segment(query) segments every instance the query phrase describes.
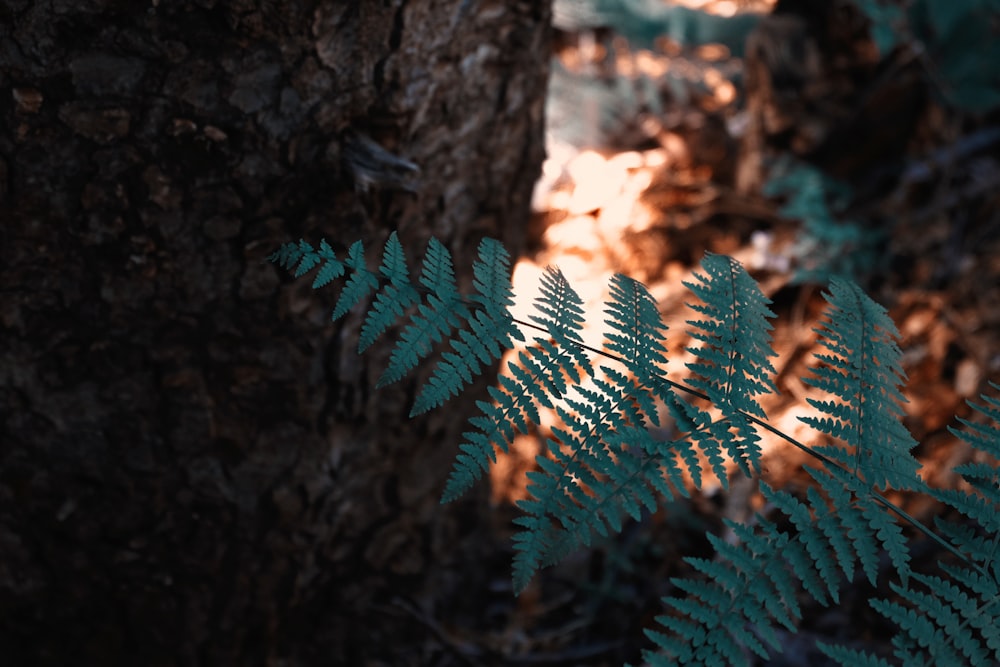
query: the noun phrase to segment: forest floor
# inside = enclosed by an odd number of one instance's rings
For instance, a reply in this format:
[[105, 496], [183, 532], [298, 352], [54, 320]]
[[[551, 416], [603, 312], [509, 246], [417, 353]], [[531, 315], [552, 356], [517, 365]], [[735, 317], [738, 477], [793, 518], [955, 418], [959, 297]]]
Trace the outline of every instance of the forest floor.
[[[670, 377], [682, 381], [690, 356], [684, 321], [692, 317], [687, 282], [706, 251], [728, 254], [742, 262], [772, 302], [777, 393], [762, 403], [771, 424], [800, 441], [816, 445], [818, 436], [797, 418], [810, 411], [806, 400], [819, 394], [800, 379], [810, 372], [824, 305], [822, 280], [797, 280], [810, 260], [803, 222], [784, 198], [764, 196], [768, 160], [797, 152], [795, 141], [782, 145], [769, 136], [754, 136], [754, 113], [770, 113], [775, 100], [753, 98], [762, 91], [743, 88], [745, 63], [708, 48], [693, 50], [665, 43], [658, 51], [627, 52], [613, 41], [564, 39], [556, 55], [567, 69], [604, 66], [620, 76], [665, 81], [664, 72], [686, 63], [703, 77], [678, 95], [676, 83], [660, 97], [661, 109], [624, 122], [634, 131], [585, 148], [550, 138], [548, 157], [537, 193], [527, 255], [515, 268], [515, 292], [530, 299], [545, 266], [557, 265], [586, 302], [588, 322], [600, 324], [609, 278], [618, 271], [643, 282], [657, 300], [669, 329]], [[904, 126], [907, 134], [881, 147], [834, 115], [837, 104], [792, 107], [789, 127], [821, 126], [830, 136], [847, 136], [836, 157], [800, 149], [794, 157], [831, 173], [845, 163], [867, 174], [892, 163], [889, 176], [853, 185], [844, 217], [881, 235], [863, 261], [843, 263], [876, 301], [884, 305], [899, 329], [907, 382], [904, 423], [916, 439], [924, 478], [937, 487], [957, 485], [951, 469], [970, 453], [947, 429], [1000, 375], [1000, 172], [997, 116], [966, 116], [926, 97], [904, 122], [893, 105], [876, 106], [864, 119], [880, 128]], [[462, 607], [481, 610], [473, 617], [457, 611], [430, 621], [416, 606], [404, 610], [430, 629], [429, 641], [465, 665], [613, 665], [641, 661], [640, 649], [650, 647], [641, 632], [663, 608], [659, 599], [674, 592], [670, 579], [691, 572], [682, 557], [712, 555], [704, 531], [723, 532], [723, 519], [745, 520], [762, 507], [755, 480], [733, 483], [728, 490], [707, 483], [700, 492], [539, 574], [527, 591], [515, 599], [510, 590], [511, 519], [519, 514], [513, 503], [526, 495], [524, 474], [543, 450], [544, 435], [519, 438], [491, 472], [491, 534], [496, 550], [494, 583]], [[847, 591], [839, 606], [824, 608], [803, 600], [805, 620], [799, 633], [785, 637], [784, 651], [767, 665], [829, 665], [815, 647], [815, 641], [840, 641], [871, 650], [883, 646], [887, 628], [866, 603], [872, 592], [864, 582]], [[810, 482], [802, 467], [809, 457], [777, 438], [766, 440], [762, 479], [775, 488], [803, 487]], [[930, 501], [903, 497], [896, 499], [917, 518], [930, 522], [940, 509]], [[709, 9], [730, 12], [736, 3], [698, 2]], [[933, 549], [918, 547], [915, 558], [935, 559]], [[858, 90], [841, 90], [842, 102], [858, 100]], [[739, 10], [768, 8], [746, 3]]]

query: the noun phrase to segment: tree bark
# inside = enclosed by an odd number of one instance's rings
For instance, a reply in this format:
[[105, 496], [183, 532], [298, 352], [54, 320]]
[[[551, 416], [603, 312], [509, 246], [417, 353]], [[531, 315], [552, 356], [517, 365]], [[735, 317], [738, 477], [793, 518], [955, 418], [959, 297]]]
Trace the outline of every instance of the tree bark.
[[0, 0], [0, 406], [0, 653], [9, 664], [288, 665], [416, 662], [405, 641], [420, 634], [379, 611], [396, 599], [445, 598], [464, 584], [436, 563], [465, 554], [457, 509], [438, 506], [438, 496], [476, 391], [434, 417], [410, 422], [406, 417], [416, 382], [373, 394], [388, 348], [360, 357], [354, 352], [360, 317], [330, 325], [331, 297], [287, 280], [262, 259], [284, 241], [325, 236], [339, 249], [360, 238], [373, 253], [397, 229], [414, 265], [431, 233], [446, 242], [467, 285], [472, 254], [484, 234], [518, 250], [543, 152], [542, 119], [548, 56], [548, 3], [531, 0], [396, 0], [352, 2], [305, 0]]

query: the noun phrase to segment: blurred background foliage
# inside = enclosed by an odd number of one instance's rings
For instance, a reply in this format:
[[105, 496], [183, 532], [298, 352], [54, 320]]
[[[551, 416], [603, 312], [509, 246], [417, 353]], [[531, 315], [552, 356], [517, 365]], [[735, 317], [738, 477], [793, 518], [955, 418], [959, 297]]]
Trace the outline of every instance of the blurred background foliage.
[[[889, 263], [881, 260], [898, 212], [872, 202], [896, 190], [926, 185], [940, 174], [919, 174], [911, 167], [950, 139], [962, 149], [963, 138], [989, 126], [1000, 105], [1000, 0], [862, 0], [694, 3], [698, 8], [657, 0], [556, 0], [553, 15], [557, 36], [571, 37], [576, 62], [554, 57], [548, 105], [549, 139], [577, 150], [626, 151], [654, 146], [665, 130], [676, 130], [678, 110], [706, 106], [721, 75], [731, 86], [733, 98], [706, 110], [725, 120], [731, 140], [741, 143], [742, 161], [757, 160], [751, 185], [735, 184], [744, 193], [781, 200], [778, 216], [801, 223], [796, 239], [783, 250], [798, 282], [823, 284], [833, 274], [864, 280], [885, 270]], [[764, 145], [749, 147], [744, 137], [748, 102], [753, 115], [754, 95], [770, 95], [763, 103]], [[763, 56], [770, 80], [749, 82], [747, 69]], [[939, 136], [927, 138], [926, 127], [937, 122]], [[720, 4], [729, 16], [702, 8]], [[802, 30], [793, 26], [786, 17], [801, 19]], [[756, 44], [760, 53], [747, 53], [748, 44]], [[971, 139], [980, 151], [981, 136]], [[939, 167], [950, 158], [938, 156]]]

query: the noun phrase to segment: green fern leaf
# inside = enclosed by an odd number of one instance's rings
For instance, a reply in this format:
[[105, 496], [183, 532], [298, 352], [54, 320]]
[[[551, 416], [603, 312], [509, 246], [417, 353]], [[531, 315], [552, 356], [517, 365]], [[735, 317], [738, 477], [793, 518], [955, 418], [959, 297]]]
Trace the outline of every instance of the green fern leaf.
[[[983, 405], [970, 402], [970, 406], [992, 422], [992, 424], [978, 424], [965, 419], [957, 419], [967, 428], [962, 431], [950, 429], [955, 435], [961, 438], [975, 449], [985, 452], [996, 459], [1000, 459], [1000, 399], [982, 395]], [[1000, 391], [1000, 385], [991, 382], [990, 386], [995, 390]]]
[[[497, 449], [506, 452], [508, 443], [518, 431], [526, 434], [531, 425], [539, 422], [538, 406], [555, 407], [550, 397], [559, 399], [568, 389], [568, 381], [578, 382], [593, 373], [592, 365], [582, 346], [583, 302], [558, 269], [550, 268], [543, 276], [535, 308], [540, 314], [530, 318], [548, 333], [548, 339], [537, 335], [532, 346], [518, 354], [518, 363], [507, 363], [512, 377], [500, 376], [502, 388], [490, 390], [494, 402], [478, 404], [483, 415], [470, 420], [477, 430], [465, 434], [466, 440], [447, 482], [442, 502], [450, 502], [468, 490], [488, 469]], [[485, 276], [482, 282], [487, 287]]]
[[303, 254], [302, 243], [308, 247], [308, 251], [312, 251], [312, 247], [303, 240], [299, 242], [290, 242], [281, 245], [278, 250], [268, 256], [267, 260], [278, 265], [287, 270], [292, 270], [301, 258]]
[[[563, 397], [565, 407], [557, 405], [557, 413], [567, 428], [552, 429], [558, 440], [549, 442], [550, 459], [538, 457], [539, 473], [533, 474], [528, 488], [531, 498], [518, 504], [527, 513], [516, 522], [525, 529], [515, 535], [514, 590], [521, 591], [537, 568], [555, 563], [576, 548], [589, 545], [594, 534], [604, 536], [621, 530], [625, 518], [639, 519], [644, 511], [656, 511], [658, 496], [669, 498], [678, 493], [686, 493], [677, 459], [669, 444], [655, 441], [645, 429], [659, 422], [655, 400], [667, 393], [660, 366], [666, 359], [664, 344], [666, 328], [648, 291], [639, 283], [618, 274], [612, 280], [610, 298], [605, 310], [610, 331], [605, 336], [606, 347], [621, 360], [629, 374], [603, 365], [600, 376], [591, 377], [589, 386], [579, 385], [579, 377], [573, 377], [573, 395], [563, 396], [567, 388], [553, 379], [546, 382], [546, 391], [556, 397]], [[547, 290], [554, 295], [565, 289], [558, 284], [561, 276], [554, 276]], [[535, 321], [551, 327], [552, 310], [548, 318]], [[560, 339], [562, 346], [574, 344], [568, 335]], [[547, 356], [558, 359], [554, 345]], [[535, 377], [551, 377], [536, 370]]]
[[317, 254], [322, 262], [322, 265], [315, 278], [312, 284], [312, 289], [318, 289], [328, 284], [337, 278], [341, 277], [345, 271], [345, 265], [337, 259], [334, 252], [325, 239], [322, 239]]
[[503, 246], [493, 239], [484, 239], [480, 244], [477, 259], [474, 263], [474, 285], [478, 293], [471, 296], [471, 301], [479, 306], [467, 320], [466, 325], [449, 341], [453, 351], [444, 353], [432, 376], [422, 389], [415, 402], [411, 415], [420, 414], [441, 405], [450, 398], [456, 395], [482, 373], [482, 368], [496, 361], [517, 340], [524, 340], [524, 336], [517, 327], [509, 310], [513, 303], [513, 291], [510, 282], [510, 258]]
[[[795, 573], [815, 599], [823, 604], [827, 604], [827, 596], [835, 602], [839, 602], [839, 569], [832, 546], [828, 545], [826, 537], [814, 520], [807, 506], [789, 493], [775, 490], [762, 481], [760, 487], [762, 496], [788, 517], [797, 530], [797, 540], [791, 544], [802, 546], [803, 555], [795, 545], [787, 555]], [[821, 502], [817, 494], [810, 497], [814, 503]]]
[[[657, 618], [668, 632], [649, 635], [662, 652], [659, 657], [647, 652], [644, 657], [654, 664], [709, 664], [734, 665], [747, 663], [743, 646], [766, 660], [772, 650], [782, 650], [775, 624], [794, 632], [801, 613], [791, 575], [795, 573], [795, 565], [786, 557], [791, 539], [768, 520], [757, 515], [758, 527], [754, 529], [727, 520], [726, 524], [740, 540], [734, 544], [713, 535], [708, 536], [716, 552], [715, 560], [685, 558], [704, 578], [670, 580], [688, 597], [664, 599], [665, 604], [699, 625], [674, 621], [671, 616]], [[664, 657], [677, 663], [661, 662]]]
[[900, 403], [905, 401], [899, 389], [904, 377], [901, 365], [901, 352], [897, 344], [898, 332], [884, 309], [869, 298], [855, 283], [833, 278], [826, 298], [829, 303], [825, 326], [818, 330], [820, 342], [832, 354], [818, 354], [817, 359], [824, 364], [806, 382], [835, 396], [836, 400], [806, 400], [828, 418], [802, 417], [803, 422], [844, 442], [853, 454], [853, 473], [875, 488], [923, 489], [917, 474], [920, 464], [910, 452], [916, 444], [901, 422]]
[[884, 659], [864, 652], [835, 645], [829, 645], [823, 642], [817, 642], [817, 647], [826, 655], [837, 662], [843, 667], [894, 667], [891, 663]]
[[[906, 584], [889, 584], [897, 597], [893, 600], [871, 600], [872, 607], [899, 627], [900, 631], [894, 638], [895, 654], [904, 667], [931, 665], [967, 665], [971, 667], [1000, 661], [1000, 563], [996, 557], [1000, 550], [1000, 467], [983, 462], [959, 465], [955, 469], [969, 484], [969, 489], [929, 489], [929, 493], [975, 522], [976, 526], [936, 520], [938, 528], [967, 559], [965, 567], [941, 562], [942, 577], [913, 574], [912, 578], [919, 588]], [[987, 452], [1000, 451], [1000, 411], [996, 400], [983, 396], [984, 405], [970, 404], [991, 422], [984, 425], [964, 419], [965, 431], [953, 431], [977, 449]], [[835, 647], [822, 647], [828, 655], [850, 655]]]
[[392, 232], [384, 247], [382, 263], [378, 272], [389, 282], [377, 295], [362, 326], [359, 338], [358, 352], [362, 353], [394, 324], [401, 319], [406, 311], [420, 300], [419, 294], [411, 282], [404, 252], [396, 232]]
[[376, 387], [382, 387], [397, 381], [430, 355], [434, 344], [439, 343], [450, 334], [453, 328], [461, 325], [462, 321], [468, 319], [468, 309], [457, 289], [451, 255], [441, 243], [432, 237], [429, 243], [419, 283], [429, 292], [425, 303], [421, 303], [405, 328], [391, 354], [389, 364], [377, 382]]
[[306, 274], [321, 262], [321, 258], [318, 253], [314, 250], [310, 244], [303, 240], [300, 240], [297, 255], [297, 259], [298, 265], [294, 273], [294, 277], [298, 278]]
[[[761, 484], [768, 505], [788, 518], [778, 523], [757, 514], [749, 525], [725, 523], [734, 540], [708, 536], [716, 558], [688, 559], [698, 577], [672, 580], [682, 595], [664, 601], [671, 612], [657, 617], [660, 628], [646, 633], [661, 653], [644, 655], [652, 665], [736, 665], [781, 649], [779, 631], [794, 631], [802, 615], [797, 586], [821, 603], [838, 602], [840, 588], [860, 570], [873, 585], [879, 577], [879, 558], [887, 554], [899, 579], [890, 583], [893, 600], [872, 600], [872, 607], [900, 628], [892, 643], [902, 667], [1000, 663], [1000, 465], [978, 460], [954, 468], [967, 484], [959, 489], [929, 490], [919, 480], [912, 439], [900, 421], [902, 371], [895, 327], [884, 311], [851, 282], [835, 280], [830, 285], [817, 368], [806, 382], [830, 394], [829, 400], [810, 400], [818, 414], [802, 420], [841, 443], [803, 448], [823, 464], [807, 470], [816, 483], [800, 498]], [[723, 256], [708, 256], [689, 287], [700, 301], [690, 327], [694, 339], [691, 390], [699, 400], [683, 400], [664, 372], [666, 328], [644, 286], [621, 275], [612, 278], [604, 352], [622, 365], [594, 367], [582, 337], [583, 302], [556, 268], [546, 271], [530, 326], [544, 332], [513, 360], [472, 419], [442, 499], [445, 503], [467, 490], [519, 433], [527, 433], [540, 422], [541, 408], [555, 410], [560, 422], [532, 474], [514, 539], [514, 587], [522, 591], [535, 571], [657, 509], [660, 500], [686, 494], [684, 468], [700, 487], [704, 459], [724, 485], [730, 458], [748, 475], [760, 469], [757, 425], [765, 416], [756, 397], [774, 391], [768, 301], [738, 263]], [[438, 343], [448, 346], [414, 405], [414, 413], [440, 405], [479, 377], [521, 334], [510, 313], [509, 257], [497, 241], [484, 240], [473, 268], [476, 293], [464, 298], [458, 291], [449, 253], [437, 240], [430, 241], [418, 285], [411, 282], [402, 246], [394, 233], [387, 241], [378, 273], [368, 271], [360, 241], [340, 261], [324, 239], [316, 249], [304, 240], [282, 246], [268, 258], [299, 277], [315, 269], [314, 289], [348, 275], [333, 315], [338, 318], [374, 291], [358, 345], [363, 350], [410, 313], [379, 385], [399, 379], [427, 357]], [[889, 487], [928, 493], [966, 517], [960, 521], [936, 521], [940, 538], [876, 493]], [[951, 562], [940, 562], [940, 577], [911, 573], [907, 541], [890, 508], [950, 551]], [[956, 433], [979, 453], [1000, 457], [1000, 400], [985, 397], [971, 406], [987, 419], [960, 420], [966, 429]], [[884, 658], [841, 647], [822, 645], [823, 652], [841, 664], [886, 667]], [[674, 440], [652, 437], [664, 404], [673, 418]]]
[[[662, 374], [661, 367], [667, 360], [664, 344], [667, 327], [662, 320], [655, 300], [641, 283], [620, 274], [614, 274], [610, 287], [610, 299], [604, 312], [611, 317], [604, 321], [612, 330], [605, 334], [606, 347], [610, 352], [619, 355], [627, 370], [637, 378], [641, 386], [653, 388], [661, 385], [653, 380]], [[655, 419], [655, 411], [649, 411], [650, 417]], [[658, 426], [658, 420], [653, 423]]]
[[351, 275], [344, 287], [332, 314], [332, 320], [336, 320], [342, 317], [353, 307], [372, 292], [378, 288], [378, 280], [375, 274], [367, 269], [365, 261], [362, 243], [358, 240], [349, 248], [348, 256], [344, 262], [345, 266], [352, 270]]
[[529, 319], [544, 328], [551, 338], [551, 343], [536, 337], [536, 343], [546, 345], [544, 353], [538, 351], [538, 347], [528, 348], [532, 360], [521, 359], [526, 363], [540, 363], [534, 369], [540, 371], [538, 378], [545, 382], [556, 398], [560, 397], [565, 391], [565, 376], [577, 383], [582, 376], [577, 367], [587, 376], [592, 374], [591, 362], [583, 348], [581, 332], [584, 321], [583, 301], [569, 284], [564, 275], [558, 268], [550, 267], [542, 276], [540, 287], [541, 296], [535, 301], [535, 307], [542, 315], [532, 315]]
[[[688, 306], [701, 315], [701, 319], [688, 321], [691, 336], [703, 344], [688, 349], [698, 360], [687, 365], [693, 375], [689, 385], [706, 394], [713, 406], [722, 411], [724, 428], [708, 427], [710, 418], [706, 416], [694, 420], [704, 427], [694, 433], [698, 443], [713, 452], [724, 448], [746, 475], [759, 470], [760, 455], [759, 437], [754, 426], [747, 416], [766, 417], [756, 399], [756, 395], [777, 392], [769, 376], [775, 371], [768, 357], [775, 356], [769, 333], [773, 328], [768, 320], [776, 316], [766, 307], [770, 302], [737, 261], [723, 255], [708, 255], [701, 264], [704, 274], [694, 273], [696, 281], [684, 283], [702, 303]], [[719, 480], [725, 482], [725, 474]]]

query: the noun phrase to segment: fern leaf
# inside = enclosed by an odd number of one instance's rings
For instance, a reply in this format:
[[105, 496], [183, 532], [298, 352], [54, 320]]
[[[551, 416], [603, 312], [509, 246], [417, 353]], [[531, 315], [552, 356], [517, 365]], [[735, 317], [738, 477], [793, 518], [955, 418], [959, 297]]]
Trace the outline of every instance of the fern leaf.
[[[978, 424], [965, 419], [958, 419], [966, 428], [962, 431], [949, 429], [955, 434], [974, 448], [990, 455], [996, 459], [1000, 459], [1000, 399], [982, 395], [983, 405], [970, 402], [970, 406], [993, 423], [987, 424]], [[1000, 391], [1000, 385], [991, 382], [990, 386], [996, 391]]]
[[[614, 274], [610, 287], [610, 299], [604, 312], [610, 317], [604, 321], [612, 330], [605, 334], [606, 347], [610, 352], [619, 355], [627, 370], [637, 378], [641, 386], [655, 388], [661, 385], [653, 380], [662, 374], [661, 365], [666, 363], [667, 359], [664, 344], [667, 327], [662, 320], [655, 300], [641, 283], [620, 274]], [[651, 419], [655, 419], [655, 411], [649, 411]]]
[[524, 336], [517, 327], [509, 310], [513, 303], [513, 292], [510, 280], [510, 258], [503, 246], [493, 239], [485, 239], [480, 243], [477, 260], [473, 263], [474, 285], [478, 293], [471, 296], [471, 301], [479, 306], [466, 321], [466, 325], [450, 341], [452, 352], [444, 353], [431, 378], [423, 387], [416, 400], [411, 414], [420, 414], [441, 405], [447, 400], [456, 395], [482, 373], [482, 369], [500, 358], [504, 351], [510, 348], [515, 340], [523, 340]]
[[341, 277], [345, 271], [345, 265], [337, 259], [334, 252], [325, 239], [321, 239], [319, 250], [317, 254], [322, 262], [322, 265], [315, 278], [312, 284], [312, 289], [318, 289], [325, 286], [337, 278]]
[[[683, 598], [665, 598], [664, 603], [687, 619], [678, 621], [672, 615], [657, 618], [665, 631], [648, 634], [660, 650], [660, 656], [647, 652], [644, 657], [652, 664], [711, 664], [728, 665], [745, 664], [744, 646], [766, 660], [771, 650], [781, 650], [776, 624], [793, 632], [801, 616], [792, 577], [811, 567], [805, 549], [794, 547], [790, 538], [767, 519], [758, 516], [756, 529], [729, 521], [725, 523], [740, 540], [735, 544], [712, 535], [708, 535], [717, 555], [714, 560], [692, 558], [686, 559], [694, 569], [704, 575], [704, 579], [671, 579], [675, 586], [688, 595]], [[797, 556], [788, 558], [790, 548]], [[816, 574], [807, 575], [816, 583]]]
[[581, 331], [583, 320], [582, 300], [558, 269], [550, 268], [543, 277], [535, 307], [540, 315], [531, 316], [532, 321], [544, 328], [550, 337], [535, 336], [533, 345], [518, 354], [518, 364], [511, 362], [507, 366], [513, 377], [501, 376], [502, 390], [492, 390], [493, 404], [480, 404], [483, 415], [472, 420], [477, 430], [465, 434], [466, 440], [462, 447], [464, 454], [457, 459], [445, 488], [442, 502], [449, 502], [467, 491], [488, 469], [495, 456], [495, 450], [507, 451], [508, 443], [517, 432], [527, 433], [530, 423], [537, 424], [539, 420], [538, 407], [554, 408], [551, 398], [560, 398], [567, 390], [569, 381], [578, 382], [594, 373], [592, 365], [582, 347]]
[[823, 642], [817, 642], [817, 646], [824, 654], [837, 662], [843, 667], [893, 667], [893, 665], [886, 660], [862, 651], [847, 648], [840, 646], [827, 644]]
[[283, 244], [273, 253], [268, 256], [267, 260], [278, 265], [287, 270], [292, 270], [301, 258], [304, 253], [302, 247], [304, 243], [308, 251], [312, 251], [312, 247], [302, 239], [300, 242], [291, 242]]
[[[702, 262], [703, 274], [695, 273], [696, 281], [684, 283], [703, 303], [690, 306], [703, 318], [688, 321], [691, 336], [703, 344], [689, 349], [697, 360], [687, 365], [692, 373], [691, 386], [705, 393], [713, 405], [722, 412], [725, 429], [704, 428], [695, 432], [697, 443], [712, 450], [722, 447], [747, 475], [759, 470], [760, 455], [759, 436], [746, 415], [761, 417], [766, 416], [756, 399], [756, 395], [777, 392], [769, 376], [775, 371], [768, 357], [775, 356], [769, 333], [773, 328], [768, 320], [776, 315], [766, 307], [770, 302], [737, 261], [723, 255], [708, 255]], [[708, 426], [707, 418], [701, 418], [701, 425]]]
[[[533, 475], [528, 490], [532, 497], [518, 504], [527, 514], [516, 522], [524, 529], [515, 537], [514, 586], [519, 592], [539, 567], [553, 564], [577, 547], [589, 545], [594, 535], [604, 536], [621, 530], [625, 518], [639, 519], [644, 511], [655, 512], [658, 497], [672, 498], [676, 493], [685, 494], [683, 478], [672, 444], [654, 440], [647, 430], [650, 424], [658, 424], [656, 400], [671, 393], [659, 367], [666, 359], [664, 344], [666, 328], [648, 291], [639, 283], [618, 274], [612, 280], [606, 320], [610, 330], [605, 336], [606, 347], [622, 361], [628, 374], [606, 366], [584, 386], [578, 377], [566, 372], [575, 383], [569, 396], [561, 377], [535, 365], [534, 372], [550, 395], [563, 398], [565, 407], [557, 406], [557, 413], [567, 428], [553, 428], [557, 440], [549, 443], [551, 459], [538, 457], [541, 472]], [[573, 335], [554, 336], [546, 358], [559, 360], [561, 370], [570, 360], [582, 365], [583, 360], [557, 356], [556, 350], [574, 343]], [[544, 289], [548, 294], [547, 301], [558, 304], [564, 289], [561, 274], [550, 273]], [[542, 309], [544, 317], [534, 320], [551, 330], [555, 308]]]
[[[535, 300], [535, 307], [542, 315], [530, 315], [530, 320], [543, 327], [549, 334], [552, 340], [546, 355], [558, 359], [557, 367], [576, 382], [580, 381], [581, 375], [577, 370], [577, 365], [587, 377], [593, 373], [590, 360], [583, 348], [583, 340], [580, 333], [584, 322], [583, 301], [569, 284], [564, 275], [558, 268], [551, 267], [543, 274], [540, 284], [540, 297]], [[564, 383], [558, 373], [554, 373], [550, 376], [543, 375], [555, 385], [557, 390]], [[558, 391], [553, 393], [558, 398], [562, 392]], [[535, 338], [540, 344], [543, 339]]]
[[[797, 530], [797, 539], [792, 545], [801, 545], [801, 552], [798, 546], [793, 546], [787, 554], [794, 573], [802, 581], [805, 588], [819, 603], [827, 604], [827, 596], [835, 602], [839, 602], [839, 571], [834, 551], [812, 516], [807, 505], [801, 502], [789, 493], [773, 489], [762, 481], [760, 485], [762, 496], [788, 517]], [[814, 502], [821, 502], [815, 494], [812, 498]]]
[[817, 359], [825, 365], [817, 369], [813, 377], [803, 378], [807, 383], [833, 394], [836, 400], [806, 400], [827, 418], [801, 417], [802, 421], [822, 432], [844, 441], [853, 456], [853, 472], [871, 487], [907, 489], [922, 489], [917, 473], [920, 465], [910, 451], [916, 444], [901, 422], [900, 403], [905, 401], [899, 389], [904, 377], [901, 365], [901, 352], [897, 344], [898, 332], [884, 309], [869, 298], [855, 283], [833, 278], [826, 298], [829, 304], [824, 327], [817, 330], [821, 344], [832, 354], [818, 354]]
[[358, 352], [362, 353], [393, 325], [402, 318], [405, 312], [419, 301], [419, 294], [411, 282], [404, 252], [396, 232], [392, 232], [384, 247], [382, 262], [379, 271], [382, 277], [388, 281], [384, 288], [377, 295], [362, 326], [359, 338]]
[[[919, 587], [908, 585], [905, 579], [901, 584], [889, 584], [897, 597], [893, 600], [871, 600], [871, 606], [900, 628], [893, 640], [896, 656], [905, 667], [935, 664], [976, 666], [1000, 661], [1000, 568], [996, 556], [1000, 549], [1000, 467], [983, 462], [963, 464], [954, 469], [968, 481], [969, 489], [930, 489], [929, 493], [975, 522], [976, 526], [937, 520], [938, 528], [967, 559], [965, 566], [939, 563], [944, 576], [937, 577], [915, 574], [911, 577]], [[996, 400], [983, 396], [985, 405], [971, 405], [991, 421], [982, 425], [965, 419], [966, 430], [954, 432], [977, 449], [994, 453], [1000, 446], [999, 413]], [[850, 655], [838, 647], [822, 647], [829, 656]]]
[[389, 364], [375, 386], [382, 387], [397, 381], [430, 355], [434, 345], [450, 335], [452, 329], [461, 325], [462, 321], [468, 319], [468, 310], [457, 289], [450, 252], [438, 241], [432, 237], [429, 243], [419, 283], [429, 292], [425, 303], [421, 303], [405, 328], [391, 354]]
[[349, 248], [348, 256], [344, 263], [353, 272], [344, 287], [332, 314], [332, 321], [344, 316], [353, 307], [372, 292], [378, 288], [378, 280], [375, 274], [368, 270], [366, 266], [362, 242], [358, 241]]
[[294, 277], [298, 278], [306, 274], [322, 261], [319, 255], [310, 244], [303, 240], [300, 240], [297, 252], [297, 267], [294, 273]]
[[471, 299], [481, 305], [486, 312], [489, 320], [496, 323], [501, 327], [497, 337], [504, 337], [508, 339], [505, 346], [509, 347], [514, 340], [523, 341], [524, 337], [520, 330], [514, 323], [509, 310], [514, 305], [513, 290], [510, 279], [511, 270], [509, 254], [500, 242], [489, 238], [484, 238], [479, 245], [478, 258], [473, 267], [473, 284], [478, 293], [473, 295]]

